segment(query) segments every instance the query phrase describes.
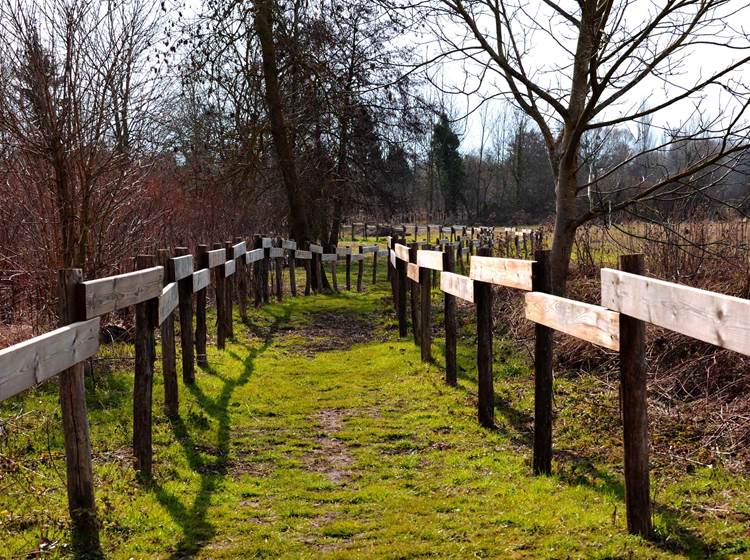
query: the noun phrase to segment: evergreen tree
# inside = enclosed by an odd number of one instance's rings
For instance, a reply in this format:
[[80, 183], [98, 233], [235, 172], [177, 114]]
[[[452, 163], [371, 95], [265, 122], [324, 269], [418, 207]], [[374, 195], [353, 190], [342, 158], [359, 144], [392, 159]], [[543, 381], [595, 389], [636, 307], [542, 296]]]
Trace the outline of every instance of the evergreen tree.
[[456, 216], [459, 203], [462, 199], [463, 195], [464, 174], [463, 161], [458, 149], [461, 141], [453, 130], [446, 114], [442, 113], [438, 122], [434, 125], [431, 145], [434, 163], [437, 168], [439, 176], [439, 182], [443, 195], [445, 212], [452, 216]]

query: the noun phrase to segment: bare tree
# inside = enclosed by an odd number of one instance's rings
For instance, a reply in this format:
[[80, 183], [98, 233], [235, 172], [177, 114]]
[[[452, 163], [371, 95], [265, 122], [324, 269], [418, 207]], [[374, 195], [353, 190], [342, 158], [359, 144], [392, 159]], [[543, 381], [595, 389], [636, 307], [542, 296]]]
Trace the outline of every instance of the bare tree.
[[[466, 68], [476, 68], [472, 78], [479, 83], [469, 86], [467, 77], [452, 89], [457, 92], [485, 91], [489, 97], [508, 97], [531, 118], [542, 133], [555, 180], [556, 210], [551, 259], [555, 291], [564, 294], [575, 233], [579, 226], [604, 213], [669, 196], [687, 188], [702, 193], [716, 185], [717, 177], [706, 179], [712, 170], [728, 171], [737, 165], [749, 145], [747, 120], [748, 90], [740, 75], [749, 62], [750, 42], [745, 34], [731, 24], [748, 16], [748, 5], [742, 0], [690, 0], [665, 2], [623, 0], [562, 2], [543, 0], [531, 3], [508, 0], [433, 0], [426, 3], [405, 1], [427, 22], [443, 47], [436, 59], [463, 61]], [[581, 147], [585, 135], [593, 131], [635, 126], [651, 118], [665, 131], [665, 141], [643, 151], [632, 152], [597, 175], [596, 180], [606, 179], [647, 153], [697, 141], [690, 157], [676, 167], [655, 169], [646, 177], [632, 181], [618, 189], [616, 202], [601, 199], [598, 205], [578, 204], [590, 186], [582, 170]], [[689, 71], [698, 53], [706, 56], [701, 70]], [[650, 105], [646, 108], [639, 100], [650, 94]]]

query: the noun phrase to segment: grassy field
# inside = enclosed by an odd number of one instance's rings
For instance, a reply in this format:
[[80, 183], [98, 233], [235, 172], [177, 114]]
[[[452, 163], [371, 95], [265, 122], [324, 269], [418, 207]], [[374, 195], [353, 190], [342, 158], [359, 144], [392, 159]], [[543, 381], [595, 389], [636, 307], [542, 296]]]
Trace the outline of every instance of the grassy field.
[[[398, 341], [384, 281], [365, 293], [290, 299], [252, 312], [248, 324], [236, 322], [236, 339], [222, 352], [210, 347], [210, 369], [198, 371], [195, 387], [181, 387], [180, 421], [169, 422], [160, 411], [163, 389], [158, 371], [155, 389], [155, 480], [139, 486], [130, 465], [132, 362], [119, 360], [131, 352], [128, 346], [103, 350], [111, 369], [91, 378], [88, 392], [103, 543], [107, 558], [609, 558], [750, 558], [750, 479], [729, 476], [718, 469], [695, 469], [658, 461], [653, 480], [657, 537], [651, 543], [626, 535], [616, 386], [589, 375], [556, 379], [555, 476], [536, 478], [530, 475], [533, 384], [525, 352], [498, 339], [495, 356], [497, 430], [482, 430], [475, 421], [474, 356], [471, 309], [462, 309], [459, 388], [443, 385], [441, 340], [435, 340], [436, 365], [423, 365], [412, 341]], [[1, 405], [0, 416], [0, 557], [21, 558], [31, 555], [54, 558], [69, 555], [61, 437], [55, 385], [49, 384]]]

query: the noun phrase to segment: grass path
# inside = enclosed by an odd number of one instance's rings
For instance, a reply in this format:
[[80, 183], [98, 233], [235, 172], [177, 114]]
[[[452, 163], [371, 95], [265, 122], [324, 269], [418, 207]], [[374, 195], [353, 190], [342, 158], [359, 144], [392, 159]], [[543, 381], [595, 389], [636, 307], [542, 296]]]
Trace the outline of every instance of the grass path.
[[[615, 422], [600, 413], [617, 396], [592, 394], [586, 378], [557, 381], [556, 476], [539, 478], [530, 477], [531, 377], [522, 358], [500, 346], [496, 368], [498, 429], [484, 430], [475, 423], [470, 336], [461, 351], [465, 371], [456, 390], [444, 386], [440, 367], [420, 364], [418, 349], [409, 341], [396, 341], [392, 318], [384, 312], [384, 291], [372, 290], [365, 295], [349, 294], [294, 299], [253, 311], [249, 325], [236, 324], [237, 340], [209, 354], [210, 371], [199, 371], [196, 386], [181, 389], [181, 420], [171, 423], [157, 413], [154, 438], [156, 476], [152, 485], [138, 486], [129, 463], [131, 374], [114, 372], [89, 393], [104, 547], [111, 558], [670, 558], [744, 558], [750, 549], [748, 482], [712, 469], [656, 482], [658, 542], [654, 545], [626, 535]], [[22, 556], [35, 548], [50, 557], [65, 555], [66, 515], [60, 464], [61, 437], [53, 431], [5, 449], [31, 466], [30, 483], [0, 494], [0, 540], [9, 543], [0, 553]], [[42, 389], [13, 401], [3, 415], [22, 408], [34, 422], [55, 414], [54, 389]], [[587, 451], [606, 447], [607, 453], [590, 456]], [[160, 400], [163, 387], [156, 385], [154, 395]]]

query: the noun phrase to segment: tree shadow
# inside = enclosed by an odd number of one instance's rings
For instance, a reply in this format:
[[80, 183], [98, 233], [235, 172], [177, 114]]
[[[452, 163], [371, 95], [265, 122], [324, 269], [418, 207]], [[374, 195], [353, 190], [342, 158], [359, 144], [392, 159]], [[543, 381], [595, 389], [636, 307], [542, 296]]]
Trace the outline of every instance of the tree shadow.
[[[276, 318], [264, 334], [263, 342], [260, 346], [250, 349], [248, 354], [243, 360], [243, 371], [237, 378], [224, 377], [213, 365], [203, 369], [219, 379], [223, 385], [218, 395], [214, 398], [206, 394], [197, 383], [186, 386], [204, 412], [218, 423], [215, 446], [207, 446], [196, 442], [184, 420], [179, 417], [171, 420], [171, 427], [176, 440], [180, 443], [190, 468], [200, 474], [200, 483], [191, 505], [186, 505], [181, 497], [168, 491], [165, 487], [155, 482], [151, 484], [151, 489], [159, 502], [179, 526], [183, 534], [169, 558], [176, 560], [194, 556], [216, 535], [216, 528], [209, 520], [207, 514], [212, 502], [213, 495], [220, 489], [231, 467], [229, 459], [231, 428], [229, 408], [234, 391], [249, 382], [254, 371], [254, 361], [270, 347], [275, 333], [289, 317], [288, 312]], [[238, 360], [237, 353], [227, 350], [228, 354]]]
[[[691, 559], [711, 558], [721, 560], [730, 558], [733, 554], [724, 552], [708, 542], [695, 530], [688, 526], [691, 516], [684, 511], [667, 505], [654, 502], [652, 506], [652, 515], [657, 515], [661, 525], [649, 540], [652, 545], [666, 552], [682, 554]], [[553, 475], [568, 486], [583, 486], [603, 495], [613, 496], [622, 507], [622, 515], [625, 515], [625, 491], [622, 476], [608, 472], [596, 466], [597, 457], [577, 454], [569, 450], [554, 449], [553, 456], [558, 468]], [[507, 425], [496, 423], [494, 430], [506, 437], [516, 446], [533, 448], [533, 414], [514, 407], [512, 402], [496, 392], [494, 396], [495, 412], [506, 420]], [[476, 367], [462, 367], [460, 348], [458, 354], [457, 372], [458, 378], [471, 383], [476, 383]], [[444, 360], [445, 354], [445, 345], [441, 341], [438, 345]]]

